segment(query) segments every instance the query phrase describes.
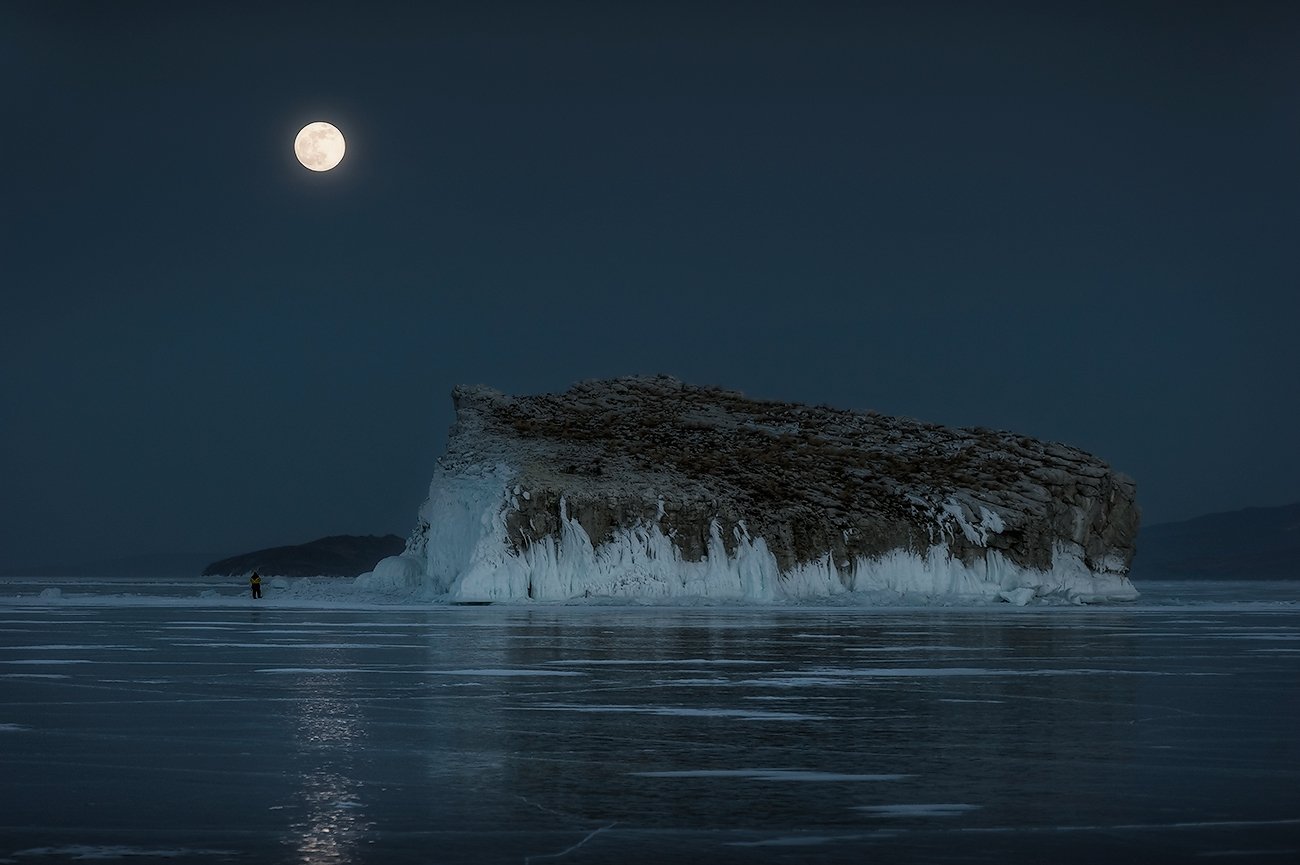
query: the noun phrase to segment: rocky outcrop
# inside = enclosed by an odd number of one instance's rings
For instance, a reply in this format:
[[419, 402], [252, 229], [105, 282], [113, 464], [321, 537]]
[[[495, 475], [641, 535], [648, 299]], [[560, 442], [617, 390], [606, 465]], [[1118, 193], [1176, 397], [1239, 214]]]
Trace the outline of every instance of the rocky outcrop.
[[1084, 601], [1135, 596], [1127, 577], [1139, 520], [1134, 482], [1083, 450], [1003, 431], [951, 428], [872, 413], [748, 399], [739, 393], [656, 377], [584, 382], [563, 394], [515, 397], [482, 387], [459, 387], [452, 393], [458, 418], [406, 553], [377, 567], [373, 580], [422, 586], [426, 592], [470, 600], [717, 596], [769, 600], [883, 592], [1004, 597], [1018, 601], [1050, 594]]

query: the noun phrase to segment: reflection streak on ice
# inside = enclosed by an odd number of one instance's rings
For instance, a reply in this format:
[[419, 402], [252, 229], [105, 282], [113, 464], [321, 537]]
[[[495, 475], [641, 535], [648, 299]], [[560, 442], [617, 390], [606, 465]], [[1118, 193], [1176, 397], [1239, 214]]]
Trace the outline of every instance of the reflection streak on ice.
[[340, 689], [336, 677], [319, 677], [309, 671], [303, 671], [304, 678], [293, 682], [293, 691], [298, 697], [293, 708], [300, 723], [299, 746], [304, 753], [305, 765], [314, 767], [301, 775], [298, 797], [305, 807], [305, 816], [291, 827], [298, 835], [297, 846], [303, 865], [344, 865], [353, 861], [357, 846], [373, 824], [361, 803], [353, 764], [356, 752], [365, 746], [366, 733], [347, 694]]

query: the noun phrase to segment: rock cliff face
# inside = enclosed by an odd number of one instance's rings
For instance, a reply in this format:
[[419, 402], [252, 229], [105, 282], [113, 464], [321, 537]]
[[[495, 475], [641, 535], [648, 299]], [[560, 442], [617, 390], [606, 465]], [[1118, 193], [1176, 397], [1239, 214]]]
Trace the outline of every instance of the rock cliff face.
[[1084, 451], [1007, 432], [950, 428], [875, 414], [748, 399], [741, 394], [657, 377], [585, 382], [560, 395], [513, 397], [482, 387], [459, 387], [452, 393], [458, 418], [405, 554], [383, 562], [368, 579], [381, 583], [403, 583], [458, 600], [541, 600], [586, 597], [716, 597], [775, 600], [889, 593], [979, 596], [1023, 603], [1037, 595], [1088, 601], [1136, 597], [1127, 577], [1139, 520], [1133, 481]]

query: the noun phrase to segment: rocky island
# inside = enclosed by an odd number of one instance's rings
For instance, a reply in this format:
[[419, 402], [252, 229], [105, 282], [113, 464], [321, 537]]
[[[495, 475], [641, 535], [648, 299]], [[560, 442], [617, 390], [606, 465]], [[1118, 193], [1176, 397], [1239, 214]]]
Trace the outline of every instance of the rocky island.
[[510, 396], [482, 386], [454, 389], [456, 421], [406, 549], [359, 579], [373, 587], [402, 588], [451, 600], [516, 602], [603, 598], [650, 600], [714, 598], [775, 602], [850, 596], [866, 600], [905, 596], [988, 598], [1023, 604], [1038, 597], [1085, 602], [1131, 599], [1137, 594], [1127, 577], [1139, 523], [1134, 481], [1080, 449], [1003, 431], [946, 427], [897, 417], [749, 398], [737, 392], [688, 384], [663, 376], [583, 382], [560, 395]]

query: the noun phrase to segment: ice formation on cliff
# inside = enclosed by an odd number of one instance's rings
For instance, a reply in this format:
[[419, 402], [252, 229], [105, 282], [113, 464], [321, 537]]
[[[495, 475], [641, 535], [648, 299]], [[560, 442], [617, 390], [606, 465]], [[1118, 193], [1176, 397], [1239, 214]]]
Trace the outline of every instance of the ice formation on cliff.
[[[405, 554], [382, 561], [361, 583], [459, 602], [514, 602], [612, 598], [649, 602], [694, 599], [765, 602], [894, 597], [1006, 600], [1020, 605], [1042, 596], [1078, 602], [1131, 599], [1138, 594], [1125, 576], [1137, 523], [1131, 482], [1081, 451], [1019, 439], [1024, 471], [1038, 478], [1031, 484], [1002, 480], [997, 490], [923, 474], [925, 482], [882, 474], [841, 509], [827, 504], [818, 523], [817, 497], [795, 511], [755, 508], [744, 492], [762, 471], [734, 470], [726, 477], [691, 475], [678, 465], [641, 472], [631, 467], [644, 444], [627, 427], [629, 412], [652, 411], [687, 430], [681, 435], [727, 433], [706, 442], [707, 448], [744, 447], [745, 435], [779, 436], [792, 449], [808, 436], [824, 434], [829, 421], [797, 407], [800, 424], [769, 433], [745, 412], [775, 412], [771, 404], [749, 404], [735, 394], [692, 388], [669, 379], [626, 379], [580, 386], [581, 400], [542, 404], [551, 419], [562, 416], [564, 436], [543, 425], [536, 404], [483, 389], [457, 389], [458, 421]], [[960, 431], [872, 417], [867, 435], [887, 429], [890, 452], [906, 453], [911, 463], [953, 450], [948, 434], [956, 434], [961, 448], [1006, 448], [1006, 434]], [[849, 433], [839, 432], [847, 454], [830, 451], [831, 472], [880, 460]], [[802, 526], [774, 550], [771, 530], [793, 520]], [[884, 520], [881, 513], [900, 514], [868, 541], [861, 538]], [[823, 465], [808, 474], [808, 483], [821, 483]], [[811, 541], [835, 530], [843, 539]], [[580, 422], [597, 433], [574, 433]]]

